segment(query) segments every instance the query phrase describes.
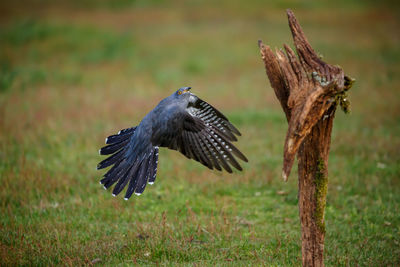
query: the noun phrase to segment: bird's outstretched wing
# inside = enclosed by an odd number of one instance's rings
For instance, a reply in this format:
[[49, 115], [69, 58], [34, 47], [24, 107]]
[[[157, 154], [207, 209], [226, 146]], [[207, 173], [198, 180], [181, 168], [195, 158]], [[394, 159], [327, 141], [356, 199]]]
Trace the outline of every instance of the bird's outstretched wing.
[[242, 168], [235, 158], [236, 157], [246, 162], [248, 161], [244, 154], [231, 143], [238, 140], [235, 135], [242, 135], [229, 121], [222, 113], [206, 102], [194, 96], [194, 99], [189, 104], [185, 110], [178, 114], [179, 118], [182, 122], [179, 134], [170, 136], [168, 140], [164, 140], [165, 146], [179, 151], [187, 157], [196, 160], [211, 169], [223, 170], [222, 168], [231, 173], [232, 171], [230, 165], [241, 171]]

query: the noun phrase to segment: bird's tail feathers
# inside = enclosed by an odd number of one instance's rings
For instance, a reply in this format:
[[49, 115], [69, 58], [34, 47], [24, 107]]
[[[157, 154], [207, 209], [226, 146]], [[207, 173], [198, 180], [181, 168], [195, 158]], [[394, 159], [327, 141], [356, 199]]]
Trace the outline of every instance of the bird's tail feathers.
[[[104, 177], [100, 182], [106, 190], [116, 183], [113, 190], [113, 195], [115, 196], [119, 194], [129, 182], [128, 188], [125, 195], [125, 200], [128, 200], [132, 195], [134, 193], [138, 195], [142, 194], [148, 182], [151, 185], [155, 180], [157, 171], [158, 155], [158, 147], [149, 146], [148, 148], [143, 150], [141, 153], [137, 154], [135, 158], [131, 160], [129, 157], [121, 157], [117, 160], [113, 160], [115, 165], [104, 175]], [[113, 164], [103, 163], [101, 166], [109, 164], [108, 166]], [[111, 158], [120, 152], [115, 153]], [[121, 149], [122, 152], [125, 149]]]
[[118, 132], [118, 134], [112, 135], [106, 138], [104, 142], [108, 145], [103, 147], [99, 151], [99, 155], [108, 155], [113, 154], [101, 162], [97, 165], [97, 169], [102, 169], [112, 165], [116, 165], [121, 162], [122, 158], [124, 157], [125, 147], [129, 142], [130, 138], [134, 133], [137, 127], [132, 127], [130, 128], [124, 129]]
[[117, 134], [109, 136], [105, 139], [105, 143], [110, 145], [111, 144], [115, 144], [121, 142], [125, 140], [129, 140], [129, 139], [134, 133], [137, 127], [137, 126], [129, 128], [121, 130], [117, 133]]
[[158, 160], [159, 148], [157, 145], [155, 148], [154, 146], [154, 151], [151, 160], [149, 160], [149, 177], [148, 182], [149, 184], [153, 184], [155, 181], [157, 172]]

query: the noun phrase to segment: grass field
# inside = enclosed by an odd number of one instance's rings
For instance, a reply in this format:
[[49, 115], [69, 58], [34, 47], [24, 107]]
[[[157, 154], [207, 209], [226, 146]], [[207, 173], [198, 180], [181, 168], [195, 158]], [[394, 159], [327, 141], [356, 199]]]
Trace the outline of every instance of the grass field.
[[[282, 43], [292, 44], [285, 13], [286, 8], [292, 8], [314, 47], [328, 62], [342, 66], [346, 73], [358, 81], [351, 90], [352, 114], [346, 115], [339, 110], [335, 121], [329, 165], [329, 188], [326, 212], [326, 266], [400, 266], [400, 63], [399, 6], [395, 1], [378, 4], [372, 1], [218, 1], [133, 1], [45, 1], [32, 0], [25, 3], [17, 1], [0, 4], [0, 235], [0, 265], [92, 265], [233, 266], [299, 266], [301, 262], [300, 233], [297, 202], [297, 178], [295, 169], [287, 183], [281, 181], [282, 152], [287, 123], [267, 79], [257, 45], [258, 38], [274, 47], [282, 47]], [[182, 86], [193, 86], [192, 91], [224, 112], [243, 134], [237, 145], [250, 159], [243, 172], [232, 174], [213, 172], [173, 151], [161, 150], [158, 178], [141, 196], [124, 201], [121, 196], [114, 198], [97, 183], [104, 172], [94, 170], [101, 158], [97, 152], [108, 135], [135, 124], [163, 98]]]

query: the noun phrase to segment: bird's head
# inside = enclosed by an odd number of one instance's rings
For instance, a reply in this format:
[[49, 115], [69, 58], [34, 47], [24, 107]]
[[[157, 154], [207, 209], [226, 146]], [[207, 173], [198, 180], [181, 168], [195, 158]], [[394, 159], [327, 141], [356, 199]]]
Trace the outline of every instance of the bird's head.
[[191, 93], [190, 92], [191, 87], [181, 87], [181, 88], [177, 90], [175, 94], [177, 95], [175, 96], [181, 96], [187, 94]]
[[184, 99], [189, 98], [190, 94], [191, 95], [190, 91], [191, 87], [182, 87], [179, 89], [173, 94], [175, 98], [180, 99]]

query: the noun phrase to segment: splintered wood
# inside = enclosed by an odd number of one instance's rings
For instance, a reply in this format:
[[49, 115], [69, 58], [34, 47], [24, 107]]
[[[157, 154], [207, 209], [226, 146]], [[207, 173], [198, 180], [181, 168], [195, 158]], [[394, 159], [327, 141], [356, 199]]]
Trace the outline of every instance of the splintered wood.
[[289, 125], [285, 141], [282, 177], [287, 182], [296, 154], [298, 158], [299, 192], [299, 206], [302, 229], [302, 254], [303, 266], [323, 266], [324, 238], [325, 234], [324, 213], [326, 199], [328, 171], [327, 167], [332, 127], [337, 104], [349, 103], [343, 97], [354, 81], [346, 76], [340, 67], [328, 64], [321, 60], [309, 43], [295, 17], [292, 11], [288, 10], [287, 13], [297, 55], [288, 45], [284, 44], [284, 50], [277, 50], [273, 52], [269, 46], [259, 41], [259, 46], [261, 54], [270, 83], [285, 113]]

